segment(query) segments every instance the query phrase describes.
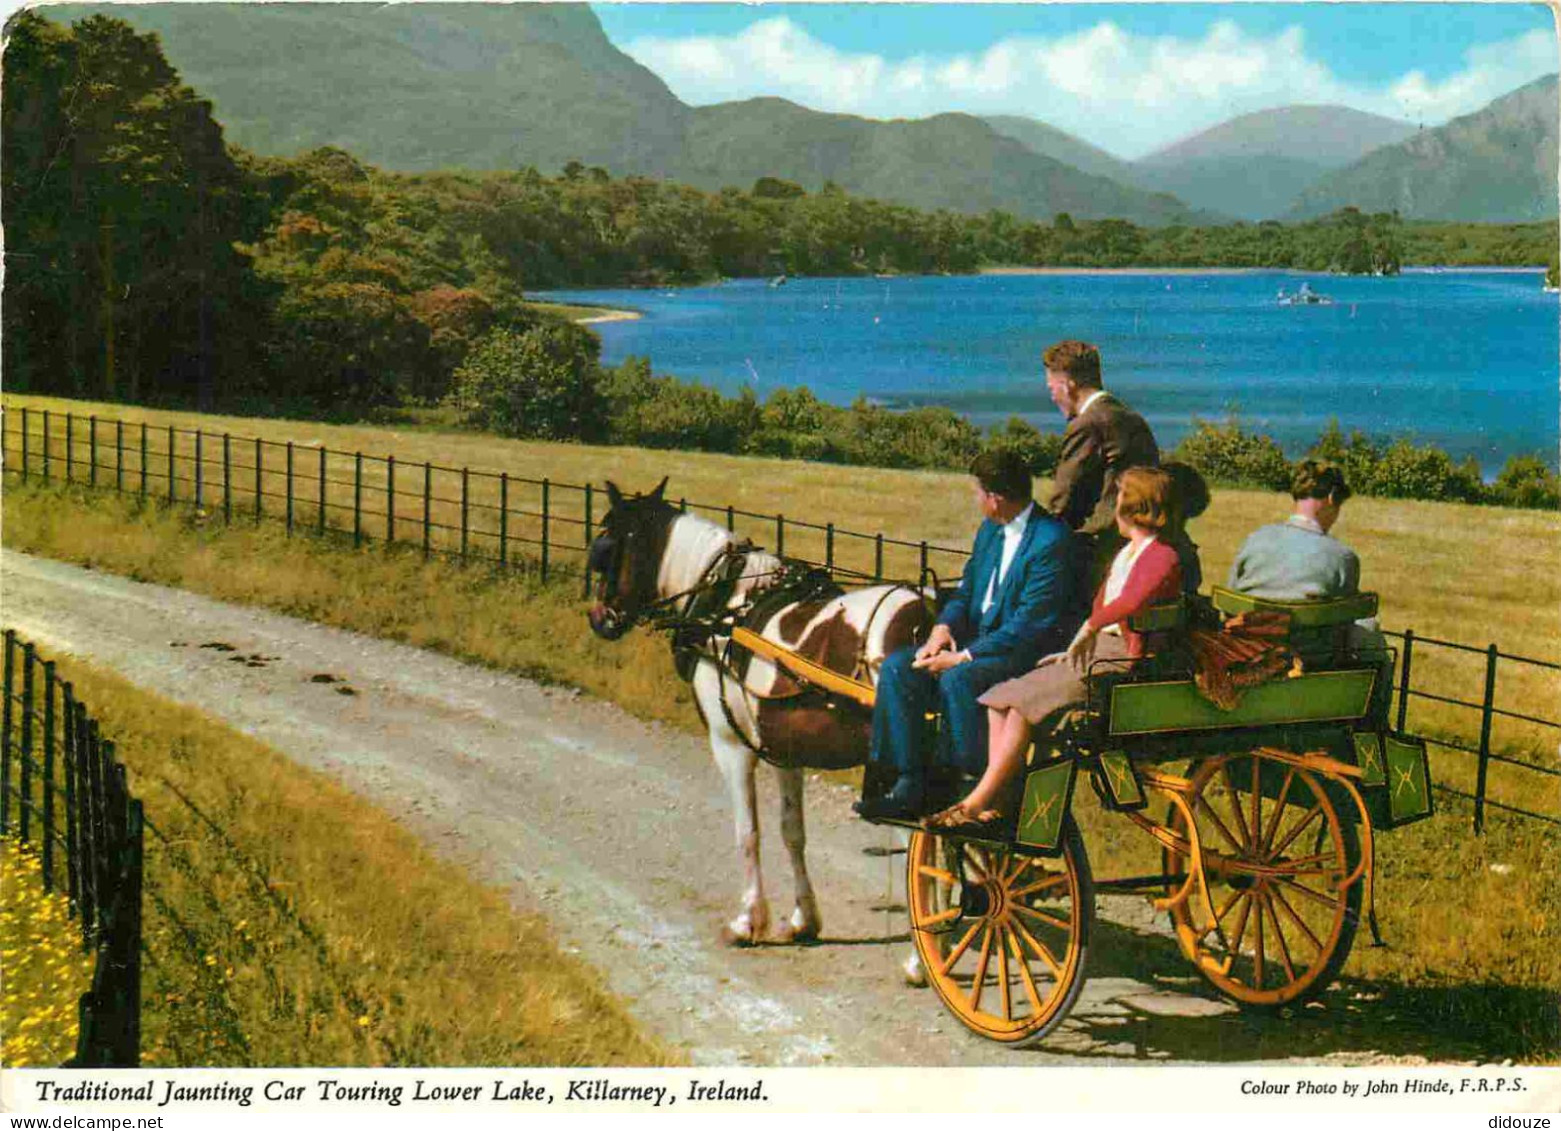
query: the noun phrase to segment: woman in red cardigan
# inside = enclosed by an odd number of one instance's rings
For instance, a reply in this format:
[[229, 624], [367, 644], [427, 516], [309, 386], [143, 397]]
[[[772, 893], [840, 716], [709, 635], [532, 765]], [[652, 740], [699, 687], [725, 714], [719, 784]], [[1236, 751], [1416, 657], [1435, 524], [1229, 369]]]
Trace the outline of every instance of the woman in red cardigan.
[[1092, 611], [1066, 651], [1045, 657], [1031, 672], [993, 687], [978, 701], [989, 708], [989, 764], [982, 778], [969, 795], [953, 807], [926, 819], [928, 827], [953, 830], [963, 828], [995, 831], [1012, 821], [1016, 801], [1010, 787], [1018, 782], [1035, 726], [1063, 709], [1086, 701], [1085, 677], [1093, 661], [1124, 661], [1144, 655], [1143, 637], [1129, 628], [1126, 621], [1152, 604], [1175, 600], [1181, 595], [1182, 569], [1172, 538], [1180, 526], [1175, 515], [1173, 477], [1157, 468], [1131, 468], [1120, 477], [1116, 518], [1118, 530], [1128, 541], [1115, 557], [1107, 577], [1095, 596]]

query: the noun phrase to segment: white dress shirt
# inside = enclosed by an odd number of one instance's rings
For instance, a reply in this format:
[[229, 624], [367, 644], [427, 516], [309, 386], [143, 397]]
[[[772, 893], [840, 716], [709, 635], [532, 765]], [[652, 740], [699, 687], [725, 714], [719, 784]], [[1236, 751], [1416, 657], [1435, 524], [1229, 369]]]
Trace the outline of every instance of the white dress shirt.
[[988, 588], [981, 605], [981, 613], [986, 614], [995, 599], [997, 586], [1003, 581], [1014, 558], [1034, 507], [1033, 502], [1028, 504], [1016, 517], [1002, 527], [1003, 546], [998, 570], [991, 577]]
[[1073, 415], [1076, 417], [1081, 415], [1098, 399], [1105, 394], [1105, 389], [1095, 389], [1078, 407]]
[[[1136, 544], [1131, 540], [1119, 550], [1114, 559], [1106, 580], [1101, 604], [1109, 605], [1120, 597], [1125, 586], [1137, 561], [1150, 544], [1157, 541], [1157, 537], [1151, 537], [1140, 544]], [[1105, 626], [1103, 632], [1121, 635], [1120, 622]]]

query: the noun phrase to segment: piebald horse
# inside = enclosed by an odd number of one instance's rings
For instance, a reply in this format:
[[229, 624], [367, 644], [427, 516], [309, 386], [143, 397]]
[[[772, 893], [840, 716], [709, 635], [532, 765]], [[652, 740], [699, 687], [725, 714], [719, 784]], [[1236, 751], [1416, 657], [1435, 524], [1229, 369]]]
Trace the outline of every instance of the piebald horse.
[[[663, 499], [666, 479], [650, 494], [625, 497], [613, 483], [607, 484], [610, 507], [591, 549], [589, 568], [600, 576], [589, 623], [598, 636], [615, 640], [640, 621], [671, 625], [680, 674], [689, 682], [734, 807], [736, 840], [744, 875], [741, 908], [721, 932], [728, 944], [751, 945], [770, 936], [770, 914], [761, 870], [755, 792], [755, 767], [761, 758], [775, 766], [781, 789], [781, 831], [794, 872], [794, 907], [776, 936], [789, 942], [817, 939], [822, 922], [805, 861], [803, 770], [844, 768], [865, 763], [869, 746], [871, 715], [858, 705], [832, 702], [765, 658], [730, 646], [731, 625], [736, 622], [833, 670], [874, 683], [885, 655], [924, 638], [932, 619], [921, 592], [905, 585], [880, 585], [843, 592], [819, 584], [795, 563], [751, 547], [719, 525], [676, 508]], [[917, 981], [919, 970], [907, 966], [906, 977]]]

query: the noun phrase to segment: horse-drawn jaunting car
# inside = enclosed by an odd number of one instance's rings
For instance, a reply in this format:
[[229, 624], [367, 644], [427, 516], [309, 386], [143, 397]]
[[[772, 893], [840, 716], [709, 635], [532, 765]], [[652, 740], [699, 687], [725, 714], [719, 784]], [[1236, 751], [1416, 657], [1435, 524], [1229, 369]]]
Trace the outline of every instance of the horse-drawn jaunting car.
[[[1302, 1001], [1326, 988], [1344, 965], [1363, 917], [1373, 932], [1374, 833], [1429, 816], [1433, 804], [1425, 745], [1392, 731], [1387, 715], [1393, 661], [1351, 653], [1349, 625], [1376, 612], [1375, 594], [1319, 602], [1265, 602], [1216, 587], [1211, 604], [1222, 614], [1280, 613], [1298, 662], [1288, 673], [1212, 702], [1186, 643], [1186, 603], [1153, 607], [1133, 624], [1158, 640], [1147, 659], [1090, 674], [1087, 704], [1061, 720], [1029, 755], [1019, 816], [1011, 829], [978, 837], [930, 831], [908, 822], [906, 892], [915, 956], [910, 966], [964, 1025], [984, 1037], [1017, 1046], [1039, 1042], [1066, 1017], [1085, 981], [1097, 892], [1142, 892], [1170, 917], [1180, 951], [1215, 989], [1246, 1008], [1275, 1008]], [[608, 485], [612, 504], [589, 564], [601, 577], [591, 625], [610, 638], [643, 621], [670, 630], [679, 669], [689, 679], [737, 808], [737, 841], [747, 869], [743, 909], [725, 928], [731, 941], [756, 942], [767, 930], [768, 914], [759, 867], [753, 774], [760, 758], [776, 764], [782, 783], [782, 830], [796, 875], [796, 906], [785, 928], [793, 938], [817, 936], [821, 922], [804, 861], [801, 771], [863, 763], [877, 666], [895, 648], [914, 642], [932, 621], [935, 592], [908, 585], [878, 585], [846, 591], [818, 571], [755, 549], [716, 525], [666, 504], [661, 491], [627, 498]], [[1079, 780], [1087, 780], [1103, 807], [1140, 829], [1158, 845], [1160, 870], [1148, 875], [1095, 879], [1071, 806]]]

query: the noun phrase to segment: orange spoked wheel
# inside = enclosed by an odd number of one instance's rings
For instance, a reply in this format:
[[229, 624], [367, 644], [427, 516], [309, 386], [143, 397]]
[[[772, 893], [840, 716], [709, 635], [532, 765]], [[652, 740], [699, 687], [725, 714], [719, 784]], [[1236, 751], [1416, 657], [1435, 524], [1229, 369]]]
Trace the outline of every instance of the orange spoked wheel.
[[1020, 1047], [1040, 1041], [1067, 1015], [1082, 988], [1093, 913], [1093, 887], [1082, 839], [1070, 816], [1063, 834], [1063, 851], [1056, 859], [1020, 855], [1000, 846], [918, 832], [911, 839], [908, 852], [908, 892], [913, 936], [930, 982], [945, 1006], [969, 1029], [989, 1039]]
[[[1172, 922], [1182, 951], [1212, 985], [1242, 1005], [1261, 1008], [1293, 1004], [1321, 992], [1337, 976], [1353, 945], [1362, 900], [1357, 829], [1341, 813], [1338, 790], [1329, 788], [1324, 775], [1257, 750], [1207, 758], [1192, 766], [1185, 796], [1196, 823], [1209, 899], [1190, 898], [1171, 907]], [[1185, 854], [1169, 848], [1164, 853], [1166, 874], [1186, 874], [1192, 863]], [[1173, 806], [1169, 826], [1185, 839], [1186, 816]]]

